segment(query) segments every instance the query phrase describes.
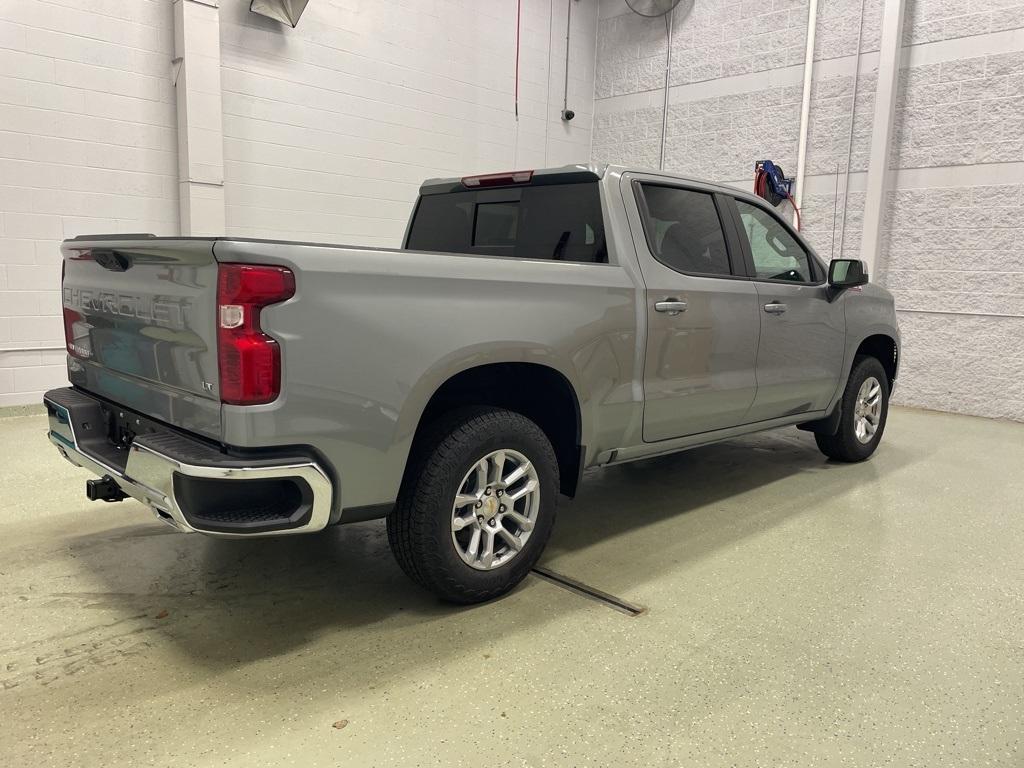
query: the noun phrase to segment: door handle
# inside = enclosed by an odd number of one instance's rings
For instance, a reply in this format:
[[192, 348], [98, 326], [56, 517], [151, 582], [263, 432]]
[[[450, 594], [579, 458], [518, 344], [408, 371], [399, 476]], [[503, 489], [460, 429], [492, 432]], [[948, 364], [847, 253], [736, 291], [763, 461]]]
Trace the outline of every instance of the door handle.
[[655, 303], [655, 311], [666, 313], [674, 316], [687, 310], [687, 302], [676, 299], [667, 299]]
[[764, 305], [764, 311], [770, 314], [781, 314], [787, 311], [789, 305], [773, 301]]

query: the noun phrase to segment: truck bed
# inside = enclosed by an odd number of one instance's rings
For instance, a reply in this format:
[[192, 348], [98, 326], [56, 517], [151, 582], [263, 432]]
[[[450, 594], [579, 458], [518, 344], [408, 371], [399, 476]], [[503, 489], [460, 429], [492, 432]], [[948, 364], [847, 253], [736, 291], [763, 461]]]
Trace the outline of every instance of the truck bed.
[[[81, 348], [69, 356], [69, 373], [73, 386], [178, 429], [232, 448], [316, 447], [329, 471], [338, 471], [343, 507], [363, 507], [393, 502], [419, 418], [436, 389], [460, 370], [510, 359], [554, 368], [577, 388], [610, 403], [602, 428], [620, 434], [636, 405], [630, 391], [634, 368], [638, 311], [635, 284], [621, 268], [609, 265], [234, 238], [101, 238], [72, 239], [63, 245], [65, 259], [64, 304], [77, 331], [70, 336]], [[295, 273], [295, 296], [261, 311], [260, 325], [280, 346], [282, 373], [280, 397], [265, 405], [237, 406], [221, 402], [217, 360], [217, 266], [236, 263], [285, 267]], [[590, 328], [609, 329], [595, 337]]]

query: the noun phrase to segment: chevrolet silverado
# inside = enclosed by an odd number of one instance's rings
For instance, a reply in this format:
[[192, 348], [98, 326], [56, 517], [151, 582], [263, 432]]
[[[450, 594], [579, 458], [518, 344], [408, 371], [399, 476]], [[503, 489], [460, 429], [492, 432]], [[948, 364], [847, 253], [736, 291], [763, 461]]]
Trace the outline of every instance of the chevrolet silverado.
[[899, 335], [891, 294], [869, 281], [862, 261], [824, 259], [764, 200], [736, 189], [670, 174], [603, 166], [570, 167], [424, 182], [399, 250], [222, 237], [82, 236], [64, 242], [63, 306], [70, 386], [46, 393], [50, 439], [67, 459], [98, 476], [87, 483], [89, 497], [112, 502], [132, 496], [178, 530], [234, 538], [314, 532], [338, 524], [384, 517], [394, 557], [410, 577], [447, 600], [468, 603], [494, 598], [515, 586], [535, 564], [551, 534], [559, 495], [573, 496], [584, 470], [667, 453], [790, 424], [811, 431], [825, 456], [848, 463], [869, 458], [882, 436], [899, 357]]

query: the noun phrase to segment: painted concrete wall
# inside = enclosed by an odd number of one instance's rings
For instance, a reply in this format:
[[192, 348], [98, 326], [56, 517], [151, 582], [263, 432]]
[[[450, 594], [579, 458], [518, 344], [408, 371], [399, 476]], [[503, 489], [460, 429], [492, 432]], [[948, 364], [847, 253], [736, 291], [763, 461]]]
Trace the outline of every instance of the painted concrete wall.
[[[591, 141], [597, 5], [589, 0], [575, 3], [569, 77], [570, 105], [578, 115], [568, 126], [561, 121], [567, 0], [523, 0], [519, 121], [513, 114], [516, 0], [355, 0], [310, 3], [296, 30], [249, 14], [249, 0], [220, 0], [220, 26], [226, 231], [234, 235], [397, 246], [419, 182], [428, 177], [588, 161]], [[0, 3], [0, 405], [38, 402], [43, 391], [64, 381], [63, 335], [59, 291], [59, 241], [89, 232], [179, 233], [175, 93], [171, 78], [174, 45], [172, 3], [168, 0], [10, 0]]]
[[[228, 234], [395, 245], [419, 180], [428, 176], [582, 161], [588, 156], [594, 111], [593, 159], [656, 166], [660, 133], [665, 27], [629, 13], [622, 0], [600, 0], [576, 3], [569, 100], [579, 117], [567, 127], [560, 120], [565, 5], [558, 0], [524, 0], [519, 122], [511, 115], [515, 1], [462, 0], [312, 3], [298, 29], [289, 30], [249, 14], [245, 0], [223, 0], [221, 26], [226, 220]], [[1012, 0], [909, 0], [905, 62], [891, 163], [897, 172], [879, 278], [897, 294], [905, 338], [904, 374], [897, 395], [904, 403], [987, 415], [1024, 419], [1024, 223], [1024, 6]], [[0, 405], [32, 401], [63, 378], [63, 352], [2, 350], [61, 346], [58, 242], [65, 237], [96, 231], [178, 232], [174, 91], [169, 74], [173, 43], [171, 5], [161, 0], [28, 0], [0, 5]], [[677, 14], [666, 167], [747, 186], [754, 158], [769, 157], [795, 169], [806, 0], [684, 2]], [[861, 0], [823, 0], [820, 10], [804, 211], [805, 230], [821, 253], [857, 253], [879, 34], [880, 0], [865, 0], [848, 208], [835, 196], [836, 168], [846, 169]]]
[[0, 4], [0, 348], [59, 348], [55, 351], [0, 352], [0, 405], [38, 401], [40, 392], [65, 380], [60, 291], [59, 243], [62, 239], [89, 232], [147, 231], [173, 235], [178, 229], [174, 95], [169, 76], [173, 45], [170, 3], [157, 0], [122, 3], [111, 0], [9, 0]]
[[591, 137], [597, 4], [574, 1], [570, 58], [570, 104], [578, 116], [566, 125], [560, 119], [564, 88], [565, 26], [568, 0], [523, 0], [522, 10], [518, 122], [513, 109], [516, 20], [515, 0], [448, 0], [427, 3], [409, 0], [388, 2], [310, 3], [298, 28], [282, 35], [279, 26], [248, 13], [246, 4], [224, 4], [221, 15], [227, 226], [230, 234], [398, 246], [418, 187], [424, 178], [588, 161]]
[[[908, 0], [901, 77], [890, 163], [895, 170], [877, 279], [896, 295], [904, 341], [902, 374], [896, 396], [898, 402], [929, 408], [1024, 420], [1024, 21], [1024, 4], [1011, 0]], [[795, 172], [807, 7], [806, 0], [787, 0], [708, 3], [683, 1], [676, 12], [665, 167], [749, 188], [755, 159], [770, 157]], [[822, 0], [819, 7], [803, 219], [805, 232], [822, 256], [858, 254], [880, 35], [880, 0], [865, 0], [856, 105], [851, 114], [862, 1]], [[602, 0], [599, 19], [593, 159], [656, 167], [660, 145], [666, 34], [663, 22], [634, 16], [622, 0]], [[843, 192], [849, 151], [849, 206]]]

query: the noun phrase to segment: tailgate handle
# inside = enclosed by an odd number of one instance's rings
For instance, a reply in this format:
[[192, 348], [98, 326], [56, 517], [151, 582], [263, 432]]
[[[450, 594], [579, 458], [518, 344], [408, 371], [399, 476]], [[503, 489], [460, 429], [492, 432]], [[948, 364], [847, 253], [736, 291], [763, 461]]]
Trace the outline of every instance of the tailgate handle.
[[116, 250], [108, 249], [92, 249], [92, 256], [95, 262], [104, 268], [112, 271], [123, 272], [127, 270], [131, 265], [131, 261], [128, 255]]

